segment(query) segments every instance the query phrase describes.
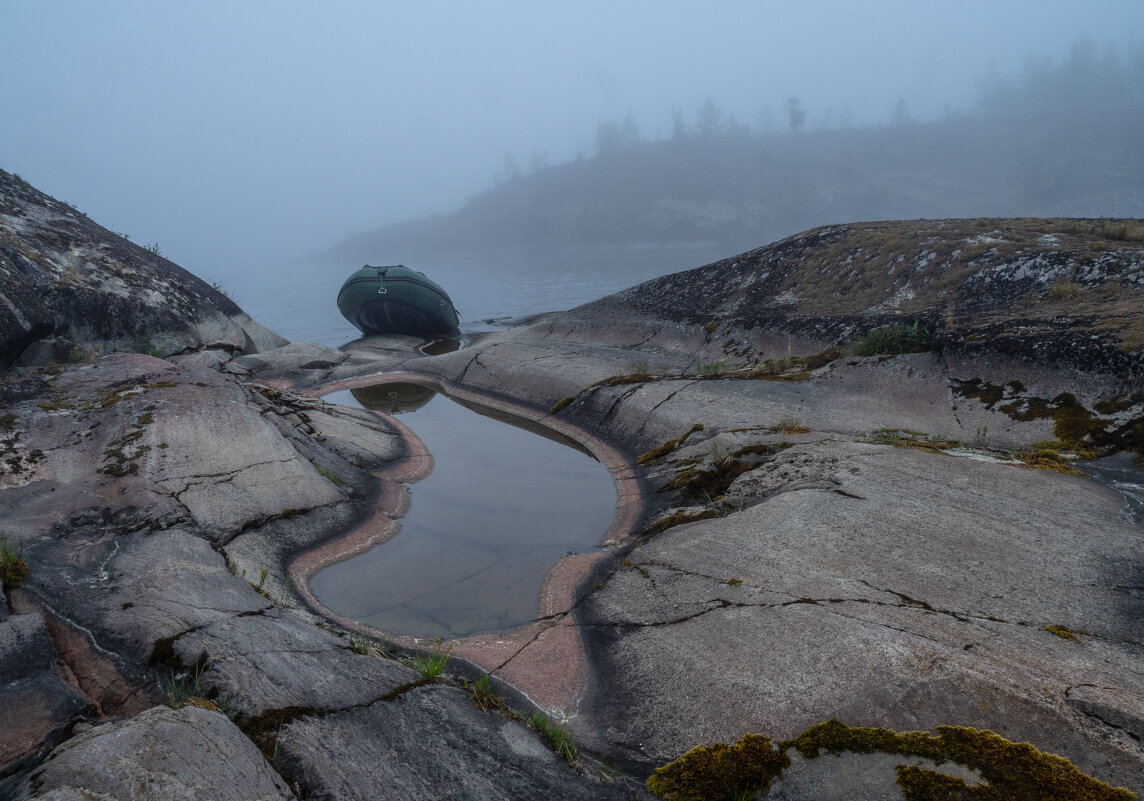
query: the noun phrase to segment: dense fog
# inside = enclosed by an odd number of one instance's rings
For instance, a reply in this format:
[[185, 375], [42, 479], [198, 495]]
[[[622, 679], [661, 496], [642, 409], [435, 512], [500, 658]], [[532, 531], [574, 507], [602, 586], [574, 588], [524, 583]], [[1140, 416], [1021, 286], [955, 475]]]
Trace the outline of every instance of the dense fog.
[[[0, 54], [0, 166], [212, 281], [235, 282], [240, 275], [265, 275], [385, 226], [431, 215], [449, 215], [482, 232], [484, 247], [498, 239], [615, 235], [537, 220], [504, 225], [516, 202], [540, 209], [563, 192], [609, 193], [631, 204], [690, 202], [681, 187], [696, 186], [702, 204], [721, 194], [755, 219], [721, 233], [716, 247], [750, 245], [795, 226], [840, 216], [1025, 213], [1138, 214], [1140, 115], [1144, 49], [1144, 5], [1137, 0], [1024, 0], [936, 3], [905, 0], [770, 2], [390, 3], [95, 3], [5, 0], [0, 9], [6, 43]], [[1100, 132], [1099, 174], [1076, 186], [1076, 158], [1060, 156], [1059, 141], [1083, 143], [1089, 130]], [[1025, 177], [988, 191], [975, 190], [961, 166], [982, 156], [985, 173], [997, 177], [999, 146], [1006, 166]], [[806, 208], [761, 224], [767, 212], [742, 186], [752, 180]], [[929, 176], [915, 203], [879, 185], [887, 170], [912, 183], [917, 169]], [[532, 190], [485, 212], [470, 210], [498, 192], [531, 181]], [[1048, 139], [1034, 114], [1047, 106], [1069, 124]], [[720, 143], [676, 162], [671, 143]], [[953, 176], [924, 166], [957, 150]], [[677, 225], [668, 216], [637, 234], [653, 238]], [[988, 120], [996, 134], [956, 128], [967, 120]], [[903, 156], [911, 167], [881, 162], [889, 152]], [[625, 180], [593, 184], [592, 171]], [[818, 174], [789, 169], [799, 163], [820, 165]], [[846, 188], [823, 194], [842, 174]], [[613, 208], [591, 212], [622, 221]]]

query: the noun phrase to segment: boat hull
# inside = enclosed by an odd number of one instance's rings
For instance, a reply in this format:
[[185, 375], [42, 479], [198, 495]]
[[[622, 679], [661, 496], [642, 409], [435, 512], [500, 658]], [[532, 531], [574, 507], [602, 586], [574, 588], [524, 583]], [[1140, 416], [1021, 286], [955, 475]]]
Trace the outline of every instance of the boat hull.
[[403, 266], [375, 267], [366, 266], [352, 274], [344, 283], [339, 293], [337, 303], [341, 314], [365, 335], [388, 334], [392, 333], [428, 337], [458, 332], [459, 318], [450, 298], [441, 287], [421, 273]]

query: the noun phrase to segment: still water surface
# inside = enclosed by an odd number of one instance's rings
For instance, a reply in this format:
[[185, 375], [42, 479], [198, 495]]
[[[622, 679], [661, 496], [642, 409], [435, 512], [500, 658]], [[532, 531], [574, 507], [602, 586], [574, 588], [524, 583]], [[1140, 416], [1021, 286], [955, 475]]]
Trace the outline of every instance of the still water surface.
[[[467, 263], [407, 260], [405, 265], [423, 272], [448, 292], [461, 316], [461, 328], [465, 333], [492, 330], [498, 326], [488, 321], [568, 309], [667, 273], [704, 264], [711, 254], [688, 248], [648, 250], [593, 259], [555, 260], [549, 263], [476, 261]], [[283, 266], [268, 281], [265, 274], [237, 272], [223, 283], [226, 290], [242, 308], [256, 320], [292, 341], [314, 341], [334, 348], [361, 336], [357, 330], [340, 316], [336, 306], [337, 293], [345, 279], [362, 264], [346, 263]], [[379, 257], [372, 264], [394, 263]]]
[[[616, 489], [607, 468], [583, 451], [478, 413], [446, 397], [409, 391], [394, 400], [412, 409], [401, 417], [425, 443], [435, 462], [431, 475], [411, 486], [411, 508], [400, 521], [401, 529], [392, 539], [360, 555], [322, 570], [310, 580], [314, 594], [328, 609], [392, 634], [449, 638], [522, 626], [535, 619], [544, 576], [564, 554], [591, 552], [612, 523], [616, 506]], [[328, 401], [348, 405], [360, 405], [349, 390], [325, 396]], [[366, 398], [366, 406], [377, 407], [364, 392], [354, 392]]]

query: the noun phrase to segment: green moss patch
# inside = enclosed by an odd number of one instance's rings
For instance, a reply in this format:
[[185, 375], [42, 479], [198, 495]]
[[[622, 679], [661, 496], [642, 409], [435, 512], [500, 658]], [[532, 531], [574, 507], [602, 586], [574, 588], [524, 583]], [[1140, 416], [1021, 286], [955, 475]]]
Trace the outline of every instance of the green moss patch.
[[557, 414], [572, 403], [575, 399], [574, 396], [566, 396], [560, 400], [549, 409], [549, 414]]
[[889, 754], [928, 759], [940, 765], [949, 761], [978, 772], [986, 783], [970, 786], [962, 779], [918, 766], [898, 765], [896, 783], [901, 787], [906, 801], [1132, 801], [1137, 795], [1086, 775], [1065, 758], [1040, 751], [1029, 743], [1014, 743], [990, 731], [965, 727], [939, 726], [936, 735], [926, 732], [900, 732], [883, 728], [850, 727], [832, 718], [775, 747], [768, 738], [750, 733], [732, 747], [721, 743], [693, 748], [679, 759], [657, 769], [645, 784], [651, 792], [669, 801], [698, 801], [702, 799], [730, 799], [765, 790], [791, 764], [787, 752], [794, 747], [805, 759], [813, 760], [824, 754]]
[[1051, 399], [1019, 396], [1025, 388], [1017, 381], [1001, 386], [987, 384], [978, 379], [958, 383], [954, 390], [957, 395], [978, 399], [987, 409], [1000, 411], [1019, 423], [1049, 418], [1054, 424], [1054, 437], [1060, 442], [1060, 448], [1076, 451], [1096, 451], [1115, 452], [1125, 450], [1144, 455], [1144, 417], [1138, 416], [1121, 423], [1110, 416], [1123, 413], [1144, 402], [1144, 396], [1138, 393], [1126, 398], [1109, 399], [1096, 404], [1091, 412], [1070, 393], [1061, 393]]
[[6, 539], [0, 538], [0, 579], [6, 589], [17, 589], [23, 586], [28, 574], [27, 564], [9, 543]]
[[737, 459], [732, 459], [705, 470], [690, 468], [679, 473], [666, 484], [661, 491], [682, 490], [685, 495], [695, 499], [715, 498], [722, 495], [737, 477], [759, 465], [755, 462], [750, 462]]
[[673, 527], [687, 523], [694, 522], [699, 520], [708, 519], [720, 516], [718, 512], [712, 509], [703, 509], [695, 512], [682, 511], [661, 519], [648, 526], [646, 530], [649, 533], [658, 533]]
[[658, 796], [669, 801], [717, 801], [742, 797], [746, 794], [765, 791], [790, 763], [790, 759], [784, 751], [776, 750], [770, 739], [758, 734], [748, 734], [732, 747], [719, 742], [711, 746], [697, 746], [675, 761], [658, 768], [646, 783], [647, 788]]
[[[647, 372], [637, 372], [635, 373], [613, 376], [603, 379], [592, 386], [598, 387], [613, 386], [652, 382], [666, 379], [668, 376], [652, 374]], [[679, 378], [684, 376], [673, 376]]]
[[1069, 475], [1082, 476], [1086, 474], [1076, 468], [1056, 450], [1048, 449], [1035, 449], [1014, 452], [1014, 457], [1028, 467], [1063, 473]]
[[1065, 626], [1059, 625], [1047, 625], [1042, 628], [1048, 632], [1060, 638], [1079, 643], [1082, 642], [1075, 632]]
[[671, 440], [657, 447], [652, 449], [637, 457], [637, 464], [648, 464], [657, 461], [680, 446], [693, 434], [703, 430], [705, 426], [701, 423], [695, 423], [690, 430], [678, 438]]
[[961, 445], [958, 441], [946, 439], [939, 435], [929, 435], [923, 432], [894, 428], [885, 428], [872, 432], [863, 432], [862, 441], [876, 444], [885, 444], [897, 447], [916, 449], [936, 453], [942, 453]]
[[902, 766], [898, 768], [898, 781], [908, 801], [930, 801], [953, 798], [987, 801], [1104, 801], [1135, 799], [1135, 795], [1124, 789], [1117, 789], [1084, 774], [1066, 759], [1040, 751], [1028, 743], [1014, 743], [990, 731], [963, 727], [939, 726], [936, 736], [926, 732], [899, 732], [882, 728], [851, 728], [835, 719], [813, 727], [794, 739], [781, 744], [780, 748], [795, 747], [806, 759], [816, 758], [821, 752], [884, 753], [927, 758], [939, 764], [950, 761], [978, 771], [988, 784], [970, 787], [962, 780], [922, 768]]

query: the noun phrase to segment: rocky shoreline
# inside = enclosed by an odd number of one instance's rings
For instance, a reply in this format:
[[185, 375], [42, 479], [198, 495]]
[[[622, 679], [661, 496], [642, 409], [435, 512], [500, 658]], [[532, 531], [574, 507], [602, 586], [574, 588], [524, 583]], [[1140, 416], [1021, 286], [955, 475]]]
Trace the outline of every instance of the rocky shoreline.
[[[355, 798], [652, 797], [644, 780], [697, 745], [740, 742], [739, 750], [703, 751], [650, 786], [665, 797], [692, 798], [712, 765], [762, 799], [907, 798], [938, 781], [983, 782], [1001, 792], [1039, 786], [1045, 797], [1122, 798], [1144, 786], [1144, 542], [1124, 498], [1075, 470], [1079, 460], [1119, 451], [1144, 456], [1144, 253], [1137, 221], [931, 221], [834, 226], [474, 340], [462, 351], [428, 356], [407, 338], [367, 339], [338, 350], [260, 335], [216, 338], [165, 333], [166, 318], [147, 317], [148, 341], [170, 343], [167, 353], [121, 353], [138, 331], [85, 339], [74, 306], [23, 311], [12, 288], [68, 279], [94, 297], [109, 290], [107, 258], [133, 272], [136, 305], [176, 280], [169, 267], [0, 172], [0, 256], [9, 308], [0, 415], [0, 534], [28, 574], [6, 573], [0, 616], [0, 798]], [[550, 572], [535, 623], [524, 630], [437, 644], [395, 639], [327, 614], [308, 593], [306, 580], [320, 564], [392, 535], [410, 483], [432, 462], [413, 434], [392, 418], [322, 402], [321, 393], [382, 378], [418, 383], [519, 415], [582, 442], [613, 471], [622, 501], [602, 556], [568, 558]], [[1064, 756], [1083, 773], [1070, 773], [1041, 752]], [[928, 739], [896, 740], [900, 731], [939, 732]], [[860, 355], [880, 335], [885, 352]], [[90, 301], [96, 319], [114, 306]]]

